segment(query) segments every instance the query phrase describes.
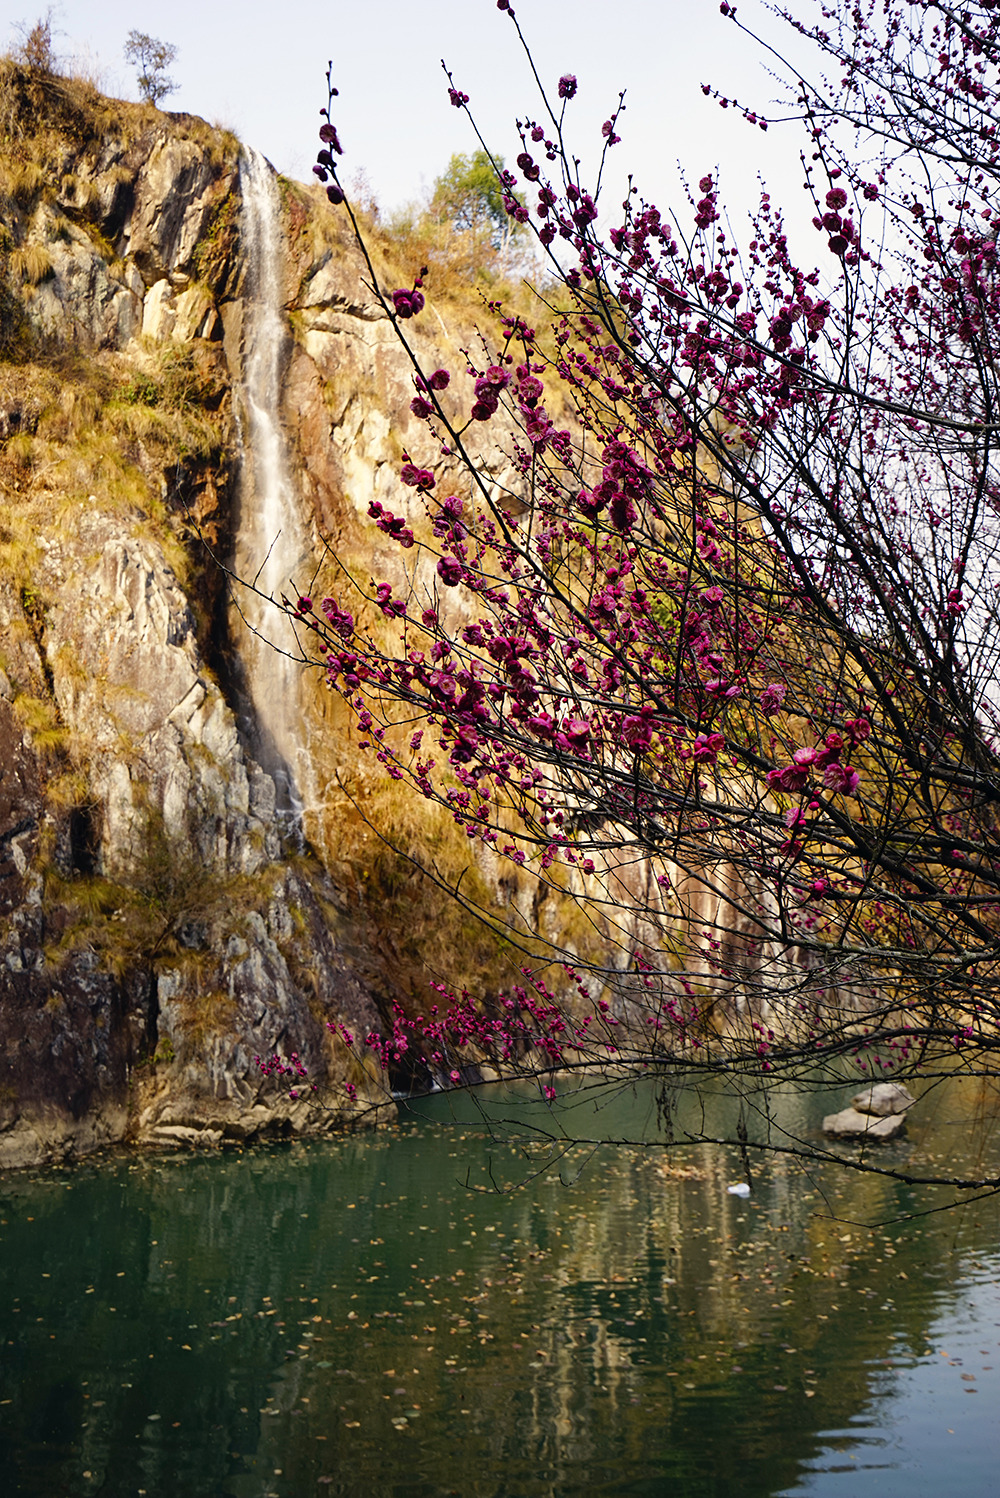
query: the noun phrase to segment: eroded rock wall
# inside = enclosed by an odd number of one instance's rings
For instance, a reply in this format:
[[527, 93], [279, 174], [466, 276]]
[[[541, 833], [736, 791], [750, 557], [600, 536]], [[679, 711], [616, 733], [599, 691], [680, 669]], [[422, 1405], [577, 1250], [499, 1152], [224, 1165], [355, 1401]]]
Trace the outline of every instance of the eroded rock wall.
[[[221, 570], [237, 523], [242, 283], [237, 145], [198, 121], [107, 100], [81, 86], [8, 67], [2, 79], [10, 165], [0, 183], [5, 324], [0, 392], [0, 1166], [32, 1164], [117, 1140], [210, 1144], [269, 1131], [317, 1131], [341, 1125], [375, 1097], [369, 1077], [327, 1027], [332, 1023], [363, 1031], [380, 1023], [377, 1008], [345, 959], [340, 937], [350, 906], [315, 858], [289, 855], [275, 819], [275, 787], [247, 750]], [[298, 1055], [308, 1080], [264, 1075], [256, 1061]], [[348, 1103], [344, 1081], [358, 1088], [358, 1108]]]
[[[386, 1093], [329, 1027], [385, 1030], [397, 1001], [412, 1013], [428, 1005], [430, 980], [476, 981], [485, 992], [516, 980], [518, 960], [442, 889], [462, 882], [463, 895], [497, 909], [521, 936], [583, 944], [601, 931], [588, 921], [575, 939], [560, 901], [484, 852], [474, 857], [446, 814], [414, 802], [360, 755], [349, 718], [317, 666], [290, 703], [310, 772], [302, 842], [287, 838], [272, 779], [257, 762], [245, 658], [239, 652], [240, 582], [227, 574], [253, 488], [241, 480], [242, 436], [250, 430], [242, 381], [252, 316], [237, 143], [195, 119], [104, 99], [82, 86], [5, 65], [0, 88], [8, 135], [0, 178], [0, 832], [0, 1164], [27, 1164], [121, 1138], [160, 1144], [212, 1144], [269, 1130], [326, 1130], [369, 1111]], [[427, 528], [418, 497], [397, 482], [402, 450], [459, 493], [468, 480], [410, 411], [414, 368], [372, 292], [346, 222], [317, 190], [281, 182], [283, 302], [289, 337], [278, 413], [318, 592], [338, 592], [345, 572], [434, 593], [433, 555], [394, 547], [365, 518], [373, 499]], [[473, 398], [463, 349], [474, 346], [475, 298], [463, 309], [431, 299], [411, 333], [420, 363], [453, 371], [446, 398], [458, 416]], [[519, 509], [518, 477], [485, 427], [473, 462], [510, 509]], [[264, 1076], [255, 1058], [298, 1055], [307, 1078]], [[630, 936], [623, 916], [606, 961], [627, 966]], [[416, 266], [377, 265], [385, 284], [403, 284]], [[441, 607], [465, 606], [456, 589]]]

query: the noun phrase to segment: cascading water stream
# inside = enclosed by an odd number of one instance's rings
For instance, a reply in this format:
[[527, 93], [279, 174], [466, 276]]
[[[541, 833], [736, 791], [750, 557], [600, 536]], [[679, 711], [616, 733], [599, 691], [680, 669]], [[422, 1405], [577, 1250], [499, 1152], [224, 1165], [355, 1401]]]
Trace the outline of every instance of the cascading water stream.
[[275, 781], [279, 819], [286, 834], [301, 839], [303, 810], [310, 797], [311, 774], [304, 727], [300, 651], [292, 625], [280, 604], [282, 594], [293, 597], [310, 572], [311, 550], [292, 476], [280, 419], [281, 383], [289, 335], [283, 315], [283, 243], [277, 182], [268, 161], [247, 147], [239, 160], [242, 207], [241, 231], [247, 270], [243, 330], [243, 455], [239, 525], [236, 540], [236, 575], [250, 586], [236, 587], [241, 620], [237, 629], [252, 711], [249, 733], [253, 755]]

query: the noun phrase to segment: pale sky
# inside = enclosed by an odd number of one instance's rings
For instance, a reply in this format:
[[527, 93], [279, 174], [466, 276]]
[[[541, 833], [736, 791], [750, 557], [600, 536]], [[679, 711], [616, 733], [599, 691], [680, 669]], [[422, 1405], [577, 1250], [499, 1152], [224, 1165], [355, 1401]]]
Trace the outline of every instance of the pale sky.
[[[314, 159], [326, 61], [332, 56], [340, 95], [335, 119], [345, 150], [343, 179], [362, 167], [385, 208], [416, 197], [444, 170], [452, 153], [476, 148], [466, 119], [449, 105], [440, 59], [445, 57], [474, 107], [490, 147], [512, 158], [519, 149], [511, 122], [519, 114], [537, 114], [536, 95], [512, 25], [491, 0], [366, 0], [322, 4], [315, 0], [244, 0], [238, 5], [205, 0], [174, 0], [169, 7], [144, 0], [63, 0], [54, 9], [55, 48], [60, 57], [81, 59], [109, 92], [134, 99], [138, 92], [121, 50], [132, 27], [178, 46], [171, 74], [180, 86], [164, 104], [230, 127], [289, 175], [305, 179]], [[723, 189], [741, 233], [761, 170], [778, 196], [800, 202], [799, 135], [794, 127], [762, 134], [702, 95], [700, 83], [713, 82], [729, 94], [771, 113], [778, 88], [760, 56], [720, 16], [716, 0], [518, 0], [517, 18], [534, 44], [537, 66], [548, 87], [565, 71], [577, 74], [580, 90], [568, 113], [574, 146], [585, 162], [594, 159], [601, 123], [612, 111], [620, 87], [628, 90], [611, 200], [623, 195], [625, 172], [632, 171], [641, 190], [665, 211], [678, 199], [677, 159], [693, 182], [721, 162]], [[743, 0], [740, 18], [785, 45], [790, 39], [757, 0]], [[30, 23], [45, 6], [38, 0], [20, 19]]]

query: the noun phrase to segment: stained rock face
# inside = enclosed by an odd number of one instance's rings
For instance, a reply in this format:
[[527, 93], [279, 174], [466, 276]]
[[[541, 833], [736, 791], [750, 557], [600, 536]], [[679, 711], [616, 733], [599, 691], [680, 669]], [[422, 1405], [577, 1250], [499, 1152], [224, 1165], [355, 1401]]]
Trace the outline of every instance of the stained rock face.
[[124, 1136], [128, 1119], [128, 1071], [139, 1050], [143, 1020], [140, 996], [109, 973], [101, 970], [93, 954], [82, 950], [52, 972], [47, 969], [42, 946], [46, 932], [39, 880], [33, 879], [28, 895], [7, 926], [0, 947], [0, 1168], [34, 1165], [115, 1142]]
[[162, 822], [165, 835], [214, 871], [252, 874], [281, 851], [273, 823], [274, 787], [243, 754], [233, 715], [218, 684], [202, 662], [189, 602], [157, 547], [88, 507], [80, 516], [74, 537], [47, 552], [44, 567], [51, 580], [52, 601], [47, 620], [46, 651], [55, 698], [65, 725], [90, 744], [93, 790], [102, 807], [101, 865], [104, 872], [127, 880], [142, 856], [151, 810]]
[[133, 209], [123, 231], [123, 248], [138, 266], [147, 284], [152, 284], [172, 272], [190, 270], [194, 254], [205, 233], [218, 190], [219, 171], [206, 144], [162, 130], [149, 143], [145, 141], [134, 183]]
[[[124, 1140], [165, 1147], [208, 1146], [270, 1134], [325, 1132], [343, 1126], [388, 1101], [327, 1025], [328, 1021], [362, 1035], [380, 1021], [369, 996], [353, 976], [327, 924], [310, 881], [280, 870], [262, 889], [261, 909], [234, 910], [219, 898], [208, 908], [208, 886], [194, 890], [194, 903], [164, 911], [161, 933], [175, 925], [177, 956], [154, 965], [152, 951], [136, 950], [120, 978], [84, 944], [53, 967], [44, 950], [59, 940], [64, 914], [48, 909], [37, 876], [0, 938], [0, 1170], [60, 1159]], [[299, 1056], [309, 1076], [295, 1090], [288, 1079], [265, 1076], [255, 1059], [276, 1053]], [[348, 1076], [357, 1086], [357, 1103], [349, 1102], [342, 1083]], [[209, 919], [183, 919], [186, 908]]]
[[42, 210], [33, 229], [38, 238], [46, 237], [51, 266], [50, 276], [37, 287], [29, 305], [29, 317], [45, 337], [85, 348], [119, 348], [128, 344], [142, 324], [144, 285], [136, 265], [125, 265], [116, 276], [85, 233], [75, 226], [62, 229], [63, 237], [53, 242], [49, 237], [57, 230], [53, 215]]
[[[171, 1057], [169, 1070], [156, 1067], [137, 1078], [136, 1137], [140, 1143], [207, 1146], [225, 1139], [245, 1140], [260, 1134], [328, 1132], [350, 1122], [354, 1109], [341, 1089], [329, 1085], [337, 1076], [336, 1044], [324, 1021], [335, 1018], [361, 1033], [378, 1019], [369, 997], [349, 969], [324, 923], [313, 891], [301, 877], [286, 871], [274, 885], [264, 913], [252, 911], [228, 939], [210, 1005], [218, 1018], [209, 1037], [199, 1034], [197, 1018], [204, 1024], [206, 1007], [178, 970], [165, 969], [158, 978], [155, 998], [159, 1049]], [[298, 1086], [263, 1076], [255, 1057], [298, 1056], [308, 1075]], [[310, 965], [311, 995], [307, 1001], [293, 970], [307, 959]], [[205, 932], [208, 947], [219, 941], [220, 933]]]
[[58, 194], [45, 193], [16, 213], [14, 223], [20, 250], [27, 255], [29, 285], [22, 290], [26, 320], [48, 344], [92, 350], [128, 350], [139, 334], [161, 341], [175, 336], [183, 340], [216, 336], [218, 313], [213, 300], [221, 272], [238, 269], [219, 255], [219, 210], [235, 190], [237, 161], [202, 122], [181, 117], [171, 126], [160, 116], [157, 125], [146, 124], [137, 136], [110, 134], [98, 145], [75, 132], [72, 118], [62, 158], [48, 167], [62, 184]]
[[22, 727], [5, 697], [10, 695], [10, 682], [0, 672], [0, 814], [0, 917], [18, 908], [25, 895], [28, 870], [36, 852], [43, 809], [40, 768]]

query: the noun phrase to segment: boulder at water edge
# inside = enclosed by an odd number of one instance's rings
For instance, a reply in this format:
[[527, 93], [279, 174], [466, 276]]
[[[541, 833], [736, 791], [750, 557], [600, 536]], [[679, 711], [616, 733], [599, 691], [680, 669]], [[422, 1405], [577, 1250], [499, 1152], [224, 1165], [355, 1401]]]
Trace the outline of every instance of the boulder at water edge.
[[906, 1087], [899, 1083], [891, 1082], [875, 1084], [856, 1094], [852, 1100], [852, 1107], [861, 1113], [882, 1116], [903, 1114], [917, 1101]]
[[887, 1142], [896, 1138], [905, 1131], [906, 1123], [904, 1114], [892, 1114], [881, 1117], [859, 1111], [852, 1107], [823, 1118], [823, 1132], [830, 1137], [844, 1139], [861, 1139]]

